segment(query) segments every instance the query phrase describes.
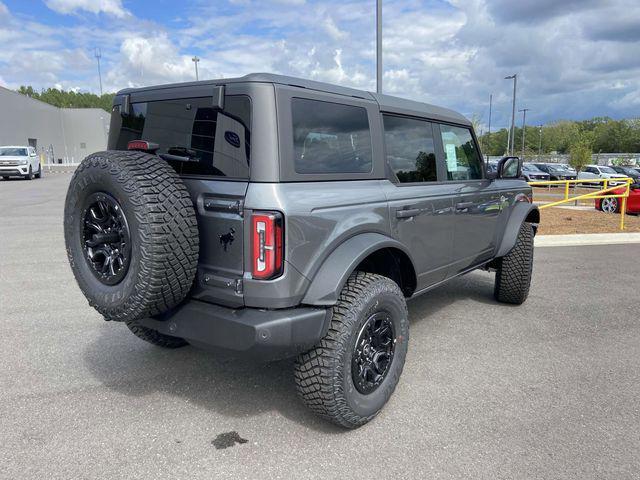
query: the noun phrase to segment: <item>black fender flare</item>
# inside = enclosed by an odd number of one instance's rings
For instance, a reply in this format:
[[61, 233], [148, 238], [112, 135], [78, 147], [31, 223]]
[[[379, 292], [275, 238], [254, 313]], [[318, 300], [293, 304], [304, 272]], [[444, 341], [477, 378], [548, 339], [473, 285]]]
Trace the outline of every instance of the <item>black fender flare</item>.
[[328, 255], [313, 278], [301, 304], [320, 306], [328, 306], [335, 305], [341, 291], [350, 275], [365, 258], [376, 251], [385, 248], [396, 248], [406, 254], [414, 265], [413, 259], [407, 249], [399, 242], [383, 234], [370, 232], [359, 234], [346, 240]]
[[534, 224], [535, 229], [540, 220], [540, 214], [537, 206], [527, 202], [516, 202], [509, 217], [500, 245], [496, 253], [495, 257], [499, 258], [508, 254], [514, 247], [521, 227], [524, 221], [528, 221]]

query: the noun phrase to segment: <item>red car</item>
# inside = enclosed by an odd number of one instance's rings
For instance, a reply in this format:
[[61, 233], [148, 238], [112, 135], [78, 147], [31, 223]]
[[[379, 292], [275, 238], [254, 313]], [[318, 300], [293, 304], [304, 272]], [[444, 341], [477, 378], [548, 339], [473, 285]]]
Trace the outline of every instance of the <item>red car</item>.
[[[622, 198], [604, 198], [604, 199], [595, 199], [595, 209], [608, 213], [619, 213], [622, 202]], [[631, 213], [640, 214], [640, 183], [631, 184], [629, 195], [627, 199], [627, 213]], [[623, 194], [626, 189], [623, 188], [612, 191], [616, 194]]]

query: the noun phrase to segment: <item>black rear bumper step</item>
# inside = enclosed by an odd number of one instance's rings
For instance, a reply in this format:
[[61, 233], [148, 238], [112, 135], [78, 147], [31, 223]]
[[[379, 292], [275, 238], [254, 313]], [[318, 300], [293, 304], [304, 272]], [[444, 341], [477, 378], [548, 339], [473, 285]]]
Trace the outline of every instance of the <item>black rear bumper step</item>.
[[173, 311], [156, 318], [147, 318], [137, 322], [141, 325], [164, 334], [183, 338], [193, 345], [201, 348], [234, 352], [263, 360], [271, 360], [291, 357], [307, 350], [318, 343], [328, 330], [331, 309], [305, 307], [275, 310], [265, 310], [253, 308], [233, 309], [194, 300], [190, 300]]

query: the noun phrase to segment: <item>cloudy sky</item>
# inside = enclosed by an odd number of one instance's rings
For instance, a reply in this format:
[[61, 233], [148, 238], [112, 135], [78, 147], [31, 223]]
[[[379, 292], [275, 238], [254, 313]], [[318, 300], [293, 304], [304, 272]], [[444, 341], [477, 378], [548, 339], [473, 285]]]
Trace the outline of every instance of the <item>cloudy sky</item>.
[[[114, 91], [124, 87], [193, 80], [195, 75], [192, 55], [200, 56], [200, 78], [219, 78], [261, 71], [281, 73], [367, 89], [375, 89], [375, 0], [134, 0], [0, 0], [0, 85], [15, 89], [21, 85], [99, 91], [94, 48], [101, 47], [104, 91]], [[489, 93], [494, 95], [493, 127], [506, 126], [510, 113], [511, 83], [502, 77], [519, 73], [518, 108], [529, 107], [528, 123], [535, 124], [561, 119], [578, 119], [607, 115], [615, 118], [640, 117], [640, 1], [631, 0], [384, 0], [384, 91], [388, 93], [452, 107], [469, 116], [477, 115], [487, 121]]]

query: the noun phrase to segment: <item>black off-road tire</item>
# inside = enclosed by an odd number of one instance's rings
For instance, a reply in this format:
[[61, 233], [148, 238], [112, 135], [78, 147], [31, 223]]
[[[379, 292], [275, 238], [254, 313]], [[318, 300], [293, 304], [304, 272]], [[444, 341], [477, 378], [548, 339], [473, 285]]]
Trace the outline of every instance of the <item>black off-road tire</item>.
[[[76, 280], [89, 303], [108, 320], [131, 321], [160, 314], [178, 305], [186, 296], [193, 285], [198, 261], [199, 241], [197, 222], [193, 204], [185, 186], [174, 170], [164, 161], [155, 155], [132, 151], [108, 151], [89, 155], [77, 168], [71, 180], [65, 203], [64, 230], [67, 255]], [[118, 202], [128, 224], [131, 250], [128, 269], [122, 280], [113, 285], [106, 284], [99, 279], [92, 269], [85, 253], [83, 241], [83, 225], [88, 199], [97, 194], [107, 194]]]
[[518, 235], [514, 248], [505, 256], [498, 260], [495, 282], [494, 295], [497, 300], [504, 303], [515, 304], [520, 305], [525, 301], [529, 293], [531, 281], [533, 264], [533, 252], [534, 248], [533, 244], [534, 234], [532, 225], [527, 222], [523, 222]]
[[137, 337], [153, 345], [165, 348], [172, 349], [179, 348], [188, 345], [187, 341], [181, 338], [167, 335], [160, 333], [155, 330], [139, 325], [135, 322], [126, 322], [126, 325], [131, 332]]
[[[397, 284], [387, 277], [363, 272], [356, 272], [351, 275], [341, 293], [337, 303], [333, 308], [332, 320], [327, 333], [318, 346], [300, 355], [296, 360], [295, 375], [298, 392], [306, 406], [317, 414], [338, 425], [348, 428], [357, 428], [374, 418], [390, 398], [399, 380], [406, 358], [409, 336], [409, 326], [406, 300]], [[359, 332], [371, 315], [379, 311], [387, 312], [392, 320], [395, 332], [395, 354], [384, 379], [375, 390], [368, 394], [361, 394], [355, 386], [352, 376], [352, 357]]]

